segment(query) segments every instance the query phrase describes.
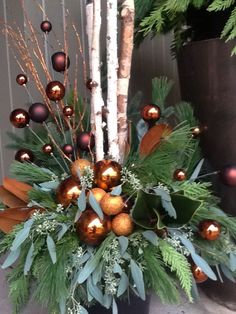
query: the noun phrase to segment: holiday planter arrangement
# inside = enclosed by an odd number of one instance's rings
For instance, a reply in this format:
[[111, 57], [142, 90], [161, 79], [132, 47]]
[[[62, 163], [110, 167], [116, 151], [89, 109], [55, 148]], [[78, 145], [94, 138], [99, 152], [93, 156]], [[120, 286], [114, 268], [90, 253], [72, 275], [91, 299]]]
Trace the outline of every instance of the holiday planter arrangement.
[[[88, 2], [86, 6], [90, 69], [88, 80], [84, 61], [84, 80], [90, 93], [89, 99], [79, 99], [76, 86], [71, 92], [68, 87], [68, 72], [70, 68], [70, 57], [66, 40], [63, 51], [55, 51], [49, 60], [43, 55], [37, 40], [37, 31], [26, 15], [25, 20], [30, 32], [31, 47], [35, 46], [32, 57], [27, 43], [18, 30], [6, 25], [6, 32], [23, 62], [22, 72], [16, 78], [16, 82], [31, 95], [27, 86], [34, 82], [42, 98], [32, 101], [28, 109], [17, 108], [10, 113], [10, 122], [17, 129], [25, 129], [25, 137], [10, 133], [13, 143], [9, 145], [17, 150], [10, 170], [14, 178], [4, 178], [0, 193], [2, 208], [0, 215], [0, 229], [2, 233], [0, 245], [0, 254], [8, 254], [1, 268], [11, 268], [8, 275], [9, 291], [14, 313], [18, 314], [31, 295], [51, 313], [83, 314], [88, 313], [106, 313], [148, 313], [149, 295], [153, 292], [165, 303], [179, 303], [182, 290], [191, 303], [197, 298], [197, 284], [209, 279], [215, 281], [224, 275], [233, 281], [236, 269], [236, 218], [224, 214], [218, 206], [219, 200], [213, 194], [204, 169], [198, 143], [201, 132], [190, 105], [184, 102], [178, 104], [174, 107], [167, 106], [166, 99], [173, 83], [166, 78], [155, 78], [152, 82], [153, 92], [151, 104], [143, 104], [139, 113], [139, 103], [134, 103], [127, 109], [128, 88], [133, 44], [134, 16], [134, 3], [130, 0], [122, 2], [121, 13], [121, 40], [119, 61], [117, 55], [117, 1], [107, 1], [107, 99], [102, 96], [99, 46], [101, 15], [100, 1]], [[224, 167], [218, 172], [225, 185], [235, 185], [234, 168]], [[47, 20], [40, 24], [48, 42], [53, 25]], [[46, 87], [42, 83], [33, 56], [37, 57], [47, 79]], [[49, 62], [55, 72], [63, 73], [61, 81], [54, 81], [48, 66]], [[78, 33], [74, 27], [83, 60], [85, 60]]]

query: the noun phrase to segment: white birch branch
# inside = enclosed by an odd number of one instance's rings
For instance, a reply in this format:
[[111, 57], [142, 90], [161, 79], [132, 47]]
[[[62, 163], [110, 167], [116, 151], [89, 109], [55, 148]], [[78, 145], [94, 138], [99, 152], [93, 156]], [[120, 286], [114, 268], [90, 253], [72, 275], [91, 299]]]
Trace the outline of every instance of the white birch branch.
[[96, 162], [104, 158], [103, 141], [102, 116], [102, 109], [103, 103], [101, 87], [101, 81], [100, 58], [100, 40], [101, 18], [101, 0], [94, 0], [93, 5], [93, 31], [92, 36], [91, 59], [91, 78], [94, 83], [92, 87], [91, 96], [91, 107], [94, 111], [95, 121], [95, 138], [96, 158]]
[[107, 97], [107, 120], [108, 142], [109, 149], [108, 151], [109, 155], [115, 160], [118, 161], [119, 159], [118, 132], [117, 119], [117, 71], [118, 67], [117, 44], [117, 0], [107, 0], [107, 38], [106, 42], [107, 46], [107, 82], [108, 86]]
[[121, 41], [119, 62], [118, 79], [118, 92], [117, 100], [118, 104], [118, 136], [121, 161], [123, 161], [127, 146], [128, 131], [127, 114], [127, 109], [128, 91], [130, 75], [133, 47], [134, 21], [134, 15], [135, 11], [134, 6], [134, 0], [124, 0], [122, 5], [121, 16]]

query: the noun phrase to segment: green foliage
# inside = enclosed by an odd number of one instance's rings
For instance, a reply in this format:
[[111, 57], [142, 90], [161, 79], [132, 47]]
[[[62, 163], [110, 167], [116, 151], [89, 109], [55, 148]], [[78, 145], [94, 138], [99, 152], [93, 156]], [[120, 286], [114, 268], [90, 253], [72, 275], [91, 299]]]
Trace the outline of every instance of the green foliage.
[[189, 262], [188, 261], [185, 256], [179, 253], [167, 242], [163, 240], [161, 240], [159, 246], [163, 259], [164, 263], [170, 267], [171, 272], [176, 272], [176, 274], [180, 282], [180, 284], [183, 289], [191, 302], [192, 300], [191, 292], [192, 286], [192, 274]]
[[42, 191], [43, 190], [35, 189], [31, 189], [28, 194], [30, 201], [33, 201], [39, 204], [42, 208], [50, 210], [56, 209], [57, 205], [57, 204], [51, 193]]

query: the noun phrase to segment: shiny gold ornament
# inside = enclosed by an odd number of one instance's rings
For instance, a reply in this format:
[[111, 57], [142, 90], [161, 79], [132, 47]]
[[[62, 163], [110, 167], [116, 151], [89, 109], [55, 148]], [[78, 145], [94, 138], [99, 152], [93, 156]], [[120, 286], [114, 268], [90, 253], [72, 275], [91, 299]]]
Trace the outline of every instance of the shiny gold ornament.
[[89, 190], [88, 196], [88, 198], [90, 193], [91, 191], [92, 192], [94, 196], [98, 203], [100, 203], [102, 199], [106, 193], [103, 189], [99, 188], [94, 188], [90, 191]]
[[121, 168], [120, 164], [114, 161], [110, 160], [101, 160], [95, 164], [94, 169], [95, 184], [100, 188], [105, 189], [103, 190], [107, 191], [111, 190], [114, 187], [120, 184], [121, 176]]
[[88, 245], [96, 246], [100, 244], [105, 238], [110, 231], [111, 230], [111, 226], [109, 218], [105, 216], [103, 220], [101, 220], [97, 214], [91, 209], [86, 209], [82, 214], [76, 224], [76, 230], [79, 237], [81, 241]]
[[10, 115], [10, 121], [13, 126], [17, 128], [22, 128], [26, 127], [29, 123], [30, 119], [28, 112], [27, 112], [23, 109], [19, 108], [12, 111]]
[[124, 206], [124, 202], [121, 196], [117, 196], [106, 193], [102, 199], [100, 203], [101, 207], [103, 211], [106, 215], [116, 215], [122, 212], [122, 210]]
[[201, 221], [198, 227], [199, 231], [198, 231], [201, 237], [207, 240], [211, 240], [210, 241], [218, 239], [221, 233], [221, 227], [219, 223], [213, 220], [209, 220], [211, 219], [207, 220]]
[[173, 176], [176, 181], [182, 181], [186, 180], [186, 174], [185, 170], [181, 169], [176, 169]]
[[70, 177], [62, 181], [58, 187], [56, 192], [57, 202], [65, 207], [66, 207], [72, 202], [76, 200], [79, 196], [81, 192], [81, 187], [79, 183], [75, 181], [72, 177]]
[[26, 84], [28, 81], [28, 79], [26, 75], [24, 74], [18, 74], [16, 78], [16, 82], [21, 86], [26, 85]]
[[202, 132], [200, 127], [197, 126], [195, 127], [191, 130], [192, 134], [192, 137], [195, 138], [199, 137], [199, 136], [201, 133]]
[[92, 168], [92, 166], [90, 162], [88, 160], [84, 159], [78, 159], [74, 161], [71, 166], [71, 173], [73, 178], [78, 181], [79, 179], [78, 173], [80, 173], [80, 175], [83, 175], [84, 171], [85, 168], [88, 167]]
[[194, 264], [191, 266], [191, 270], [194, 278], [196, 282], [197, 283], [201, 283], [205, 282], [208, 278], [208, 276], [204, 273], [200, 267]]
[[114, 217], [114, 218], [112, 221], [112, 229], [115, 234], [119, 236], [126, 236], [130, 235], [133, 231], [134, 227], [134, 224], [129, 214], [123, 213], [121, 213]]
[[57, 81], [52, 81], [48, 83], [46, 87], [46, 94], [49, 99], [53, 101], [59, 101], [64, 98], [65, 94], [65, 88], [63, 84], [61, 82]]

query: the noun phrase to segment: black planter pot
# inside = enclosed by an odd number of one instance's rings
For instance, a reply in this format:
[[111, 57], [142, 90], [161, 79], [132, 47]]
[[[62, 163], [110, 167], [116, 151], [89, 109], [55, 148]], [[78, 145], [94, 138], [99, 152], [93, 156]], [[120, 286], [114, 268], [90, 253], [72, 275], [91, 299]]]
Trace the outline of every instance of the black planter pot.
[[[119, 314], [149, 314], [150, 301], [150, 297], [147, 297], [146, 301], [142, 301], [142, 300], [136, 297], [132, 297], [129, 304], [127, 301], [119, 301], [117, 302]], [[97, 305], [87, 309], [89, 314], [111, 314], [112, 312], [113, 311], [109, 310], [106, 309], [100, 305]]]
[[[213, 39], [190, 43], [182, 48], [178, 56], [178, 63], [181, 94], [183, 100], [190, 101], [194, 106], [195, 112], [202, 125], [208, 127], [201, 137], [201, 145], [205, 156], [208, 160], [212, 169], [218, 170], [226, 165], [231, 164], [236, 165], [236, 142], [235, 138], [236, 130], [236, 56], [231, 57], [232, 48], [235, 46], [235, 42], [228, 44], [219, 39]], [[236, 309], [235, 292], [236, 294], [236, 285], [226, 280], [224, 284], [212, 282], [207, 282], [203, 287], [207, 294], [214, 298], [220, 303], [222, 303], [231, 308]], [[227, 212], [236, 216], [236, 187], [229, 187], [223, 184], [216, 175], [214, 179], [215, 190], [221, 198], [221, 207]], [[222, 295], [222, 288], [225, 290]]]

